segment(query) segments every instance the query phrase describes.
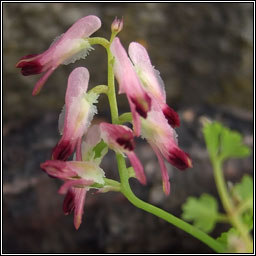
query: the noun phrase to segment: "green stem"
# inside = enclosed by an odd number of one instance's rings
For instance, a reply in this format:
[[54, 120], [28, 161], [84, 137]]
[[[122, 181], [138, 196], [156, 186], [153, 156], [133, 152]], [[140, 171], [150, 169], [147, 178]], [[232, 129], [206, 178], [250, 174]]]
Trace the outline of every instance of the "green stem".
[[110, 43], [109, 42], [107, 39], [99, 37], [90, 37], [86, 39], [91, 44], [89, 45], [93, 45], [97, 44], [101, 45], [105, 48], [107, 49], [108, 48]]
[[105, 184], [108, 185], [115, 186], [116, 187], [120, 187], [120, 182], [118, 182], [118, 181], [106, 178], [104, 178]]
[[107, 48], [108, 62], [108, 97], [110, 106], [112, 121], [113, 124], [118, 124], [119, 120], [118, 119], [118, 111], [116, 97], [115, 86], [114, 77], [113, 66], [113, 62], [114, 58], [110, 50], [110, 48]]
[[87, 92], [89, 93], [94, 92], [92, 93], [101, 94], [107, 94], [108, 92], [108, 86], [106, 85], [98, 85], [94, 87], [89, 91]]
[[[129, 180], [129, 173], [126, 167], [125, 160], [122, 155], [116, 154], [121, 184], [121, 191], [126, 198], [134, 205], [137, 207], [157, 216], [165, 220], [171, 224], [181, 229], [202, 241], [214, 250], [218, 252], [224, 252], [224, 249], [222, 245], [214, 239], [209, 236], [205, 233], [196, 228], [171, 214], [166, 212], [163, 210], [145, 202], [135, 196], [130, 187]], [[123, 114], [120, 119], [118, 116], [118, 110], [117, 106], [115, 89], [113, 67], [113, 56], [108, 46], [107, 50], [108, 58], [108, 97], [111, 111], [112, 123], [117, 124], [127, 119], [130, 121], [130, 114]], [[111, 35], [111, 42], [115, 38]]]
[[229, 222], [229, 219], [227, 215], [223, 214], [221, 214], [219, 213], [217, 217], [218, 222]]
[[121, 184], [121, 191], [124, 195], [133, 205], [158, 217], [179, 228], [193, 236], [206, 244], [211, 248], [217, 252], [223, 252], [225, 250], [221, 244], [211, 237], [205, 233], [195, 227], [191, 225], [171, 214], [161, 209], [143, 201], [135, 196], [130, 187], [128, 179], [128, 172], [127, 172], [124, 158], [119, 154], [117, 154], [117, 159], [120, 176]]
[[123, 113], [123, 114], [119, 116], [119, 124], [122, 124], [128, 122], [132, 122], [132, 116], [131, 112], [126, 112], [128, 113]]
[[222, 202], [223, 206], [227, 213], [229, 217], [231, 224], [240, 232], [241, 236], [245, 243], [246, 244], [247, 252], [253, 252], [253, 243], [251, 238], [248, 232], [248, 230], [242, 222], [240, 218], [240, 217], [235, 210], [234, 204], [233, 203], [229, 195], [225, 181], [222, 168], [221, 161], [217, 159], [212, 160], [212, 161], [214, 169], [214, 175], [215, 181], [220, 198]]

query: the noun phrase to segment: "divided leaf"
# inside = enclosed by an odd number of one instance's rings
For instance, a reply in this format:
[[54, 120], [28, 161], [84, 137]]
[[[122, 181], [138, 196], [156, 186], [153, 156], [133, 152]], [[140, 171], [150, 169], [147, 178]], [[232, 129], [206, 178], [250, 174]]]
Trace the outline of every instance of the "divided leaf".
[[250, 155], [250, 150], [248, 146], [244, 145], [242, 141], [242, 135], [235, 131], [231, 131], [230, 129], [223, 127], [221, 135], [221, 154], [223, 159], [225, 159], [231, 157], [246, 157]]
[[252, 178], [248, 175], [244, 175], [240, 183], [238, 183], [234, 186], [232, 190], [232, 194], [234, 199], [239, 202], [238, 208], [240, 205], [244, 208], [244, 212], [242, 215], [242, 219], [245, 224], [248, 228], [250, 231], [253, 227], [253, 182]]
[[212, 231], [215, 226], [215, 225], [218, 220], [218, 204], [215, 198], [212, 196], [208, 194], [203, 194], [200, 198], [190, 197], [187, 200], [183, 205], [182, 208], [183, 211], [182, 218], [188, 221], [193, 221], [195, 226], [202, 230], [206, 232], [208, 232]]
[[235, 198], [241, 202], [247, 200], [249, 200], [251, 197], [251, 209], [253, 206], [253, 182], [252, 178], [248, 175], [244, 175], [240, 183], [238, 183], [233, 187], [232, 191]]
[[214, 122], [212, 123], [208, 123], [204, 125], [203, 131], [208, 151], [212, 160], [217, 158], [222, 160], [226, 159], [230, 157], [245, 157], [250, 155], [250, 148], [243, 144], [241, 134], [235, 131], [230, 130], [218, 122]]
[[214, 123], [207, 123], [203, 128], [203, 132], [206, 143], [207, 149], [211, 158], [213, 159], [218, 155], [220, 144], [220, 136], [222, 128], [222, 126], [221, 124], [217, 122], [212, 122]]
[[[227, 251], [225, 252], [237, 252], [237, 250], [232, 244], [234, 240], [238, 241], [239, 239], [239, 235], [238, 231], [234, 228], [230, 228], [227, 232], [223, 232], [216, 240], [222, 244], [226, 249]], [[238, 243], [237, 244], [238, 246]]]

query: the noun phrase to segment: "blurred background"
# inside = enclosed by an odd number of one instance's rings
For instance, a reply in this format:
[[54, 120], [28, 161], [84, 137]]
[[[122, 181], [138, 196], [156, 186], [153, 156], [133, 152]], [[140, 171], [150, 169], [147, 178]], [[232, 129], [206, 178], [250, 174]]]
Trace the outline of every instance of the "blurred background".
[[[90, 86], [107, 83], [106, 55], [102, 47], [94, 46], [95, 50], [86, 59], [67, 66], [60, 66], [49, 79], [38, 96], [31, 97], [33, 86], [40, 76], [23, 77], [15, 66], [18, 60], [24, 55], [42, 52], [47, 49], [55, 37], [66, 31], [75, 21], [84, 16], [94, 14], [102, 19], [102, 28], [93, 35], [109, 38], [111, 24], [115, 16], [124, 17], [124, 29], [119, 35], [126, 49], [131, 41], [138, 41], [147, 47], [153, 65], [160, 71], [166, 87], [168, 104], [180, 114], [181, 126], [177, 130], [180, 147], [191, 155], [194, 167], [182, 173], [168, 164], [171, 183], [171, 195], [166, 197], [162, 190], [160, 169], [155, 155], [145, 141], [137, 140], [136, 151], [144, 165], [148, 181], [147, 186], [143, 187], [135, 180], [130, 181], [135, 192], [140, 198], [160, 207], [178, 216], [181, 214], [181, 206], [188, 196], [199, 196], [205, 192], [217, 196], [212, 170], [203, 140], [200, 121], [201, 117], [208, 117], [242, 133], [246, 144], [252, 147], [253, 139], [253, 3], [52, 3], [3, 3], [3, 208], [3, 253], [212, 253], [211, 249], [184, 232], [151, 215], [136, 208], [127, 201], [121, 194], [112, 192], [94, 195], [90, 192], [86, 200], [83, 223], [77, 232], [73, 225], [73, 216], [64, 216], [62, 209], [63, 196], [57, 193], [61, 182], [50, 178], [40, 170], [39, 164], [50, 158], [52, 148], [56, 145], [60, 137], [58, 133], [58, 117], [63, 105], [68, 75], [76, 66], [86, 66], [91, 73]], [[253, 160], [252, 156], [246, 159], [228, 161], [225, 166], [226, 179], [231, 182], [236, 182], [246, 173], [253, 174]], [[105, 158], [102, 165], [107, 177], [118, 178], [114, 155], [110, 153]], [[99, 113], [94, 121], [109, 120], [109, 107], [105, 96], [100, 96]], [[121, 95], [118, 99], [121, 113], [128, 111], [128, 105], [125, 96]], [[211, 236], [218, 237], [220, 232], [228, 230], [228, 225], [218, 224]]]

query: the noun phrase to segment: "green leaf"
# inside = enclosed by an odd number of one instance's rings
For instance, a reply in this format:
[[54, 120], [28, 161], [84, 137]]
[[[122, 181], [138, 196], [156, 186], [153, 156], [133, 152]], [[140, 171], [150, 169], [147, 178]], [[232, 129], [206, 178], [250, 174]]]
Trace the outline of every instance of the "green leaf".
[[246, 212], [242, 215], [242, 219], [244, 223], [248, 228], [249, 231], [251, 231], [253, 227], [253, 212], [254, 211], [250, 210]]
[[95, 160], [97, 158], [103, 157], [107, 152], [104, 151], [106, 151], [105, 149], [109, 147], [107, 145], [102, 139], [101, 142], [100, 142], [93, 148], [94, 156]]
[[246, 157], [250, 155], [250, 148], [245, 145], [243, 145], [242, 138], [241, 134], [235, 131], [231, 131], [230, 129], [223, 127], [221, 134], [221, 158], [224, 159], [231, 157]]
[[212, 122], [214, 123], [207, 123], [204, 125], [203, 132], [206, 143], [207, 148], [211, 158], [215, 158], [218, 154], [220, 141], [220, 136], [222, 128], [222, 126], [221, 124], [217, 122]]
[[250, 230], [252, 229], [253, 225], [253, 182], [252, 178], [248, 175], [244, 175], [241, 181], [234, 186], [231, 191], [233, 199], [237, 204], [237, 208], [243, 209], [241, 212], [241, 218], [244, 223], [248, 228]]
[[216, 240], [222, 244], [226, 249], [227, 250], [229, 250], [226, 252], [233, 252], [231, 251], [230, 250], [230, 238], [234, 237], [238, 237], [239, 235], [239, 234], [235, 228], [231, 228], [226, 232], [221, 233], [221, 234]]
[[182, 217], [184, 219], [188, 221], [193, 221], [195, 226], [202, 230], [206, 232], [208, 232], [212, 231], [215, 226], [215, 225], [218, 220], [218, 205], [216, 199], [212, 196], [208, 194], [203, 194], [200, 198], [190, 197], [188, 198], [186, 202], [182, 207], [183, 212]]
[[242, 202], [251, 198], [251, 209], [253, 206], [253, 199], [252, 201], [253, 195], [253, 182], [252, 178], [248, 175], [244, 175], [240, 183], [238, 183], [233, 187], [232, 192], [233, 196], [239, 201]]
[[232, 131], [224, 126], [218, 122], [211, 123], [207, 123], [204, 125], [203, 132], [209, 154], [212, 160], [217, 159], [217, 158], [223, 160], [232, 157], [244, 157], [249, 156], [251, 152], [249, 147], [243, 144], [241, 134], [235, 131]]

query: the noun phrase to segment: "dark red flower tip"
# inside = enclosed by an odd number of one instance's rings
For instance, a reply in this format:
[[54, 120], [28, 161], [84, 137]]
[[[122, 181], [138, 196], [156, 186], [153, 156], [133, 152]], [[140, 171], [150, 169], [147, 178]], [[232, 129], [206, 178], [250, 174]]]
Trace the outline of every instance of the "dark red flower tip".
[[173, 128], [181, 126], [180, 125], [180, 120], [178, 115], [177, 112], [166, 104], [162, 110], [168, 122]]
[[150, 111], [151, 107], [151, 98], [145, 92], [144, 97], [145, 98], [138, 98], [132, 97], [131, 100], [135, 107], [137, 113], [144, 118], [148, 117], [147, 116], [147, 112]]
[[21, 61], [22, 60], [26, 60], [24, 59], [28, 60], [35, 57], [39, 55], [40, 54], [30, 54], [25, 56], [24, 56], [19, 60]]
[[75, 148], [75, 143], [70, 143], [69, 141], [65, 140], [60, 140], [60, 142], [53, 148], [52, 155], [52, 160], [59, 160], [66, 161], [73, 152]]
[[134, 143], [133, 139], [129, 138], [121, 137], [123, 138], [117, 138], [117, 140], [116, 140], [119, 145], [124, 147], [126, 149], [130, 151], [133, 151], [135, 146], [134, 147]]
[[185, 170], [185, 169], [193, 167], [191, 158], [190, 157], [187, 153], [178, 148], [173, 148], [169, 153], [169, 162], [177, 168], [181, 170]]
[[25, 76], [36, 74], [40, 74], [42, 71], [43, 67], [40, 63], [37, 58], [34, 58], [39, 54], [31, 54], [26, 56], [25, 56], [21, 58], [21, 59], [16, 65], [17, 68], [21, 68], [21, 73]]
[[63, 211], [65, 215], [67, 215], [71, 213], [75, 208], [75, 204], [74, 199], [75, 201], [75, 196], [74, 192], [70, 189], [69, 190], [67, 193], [63, 202]]

